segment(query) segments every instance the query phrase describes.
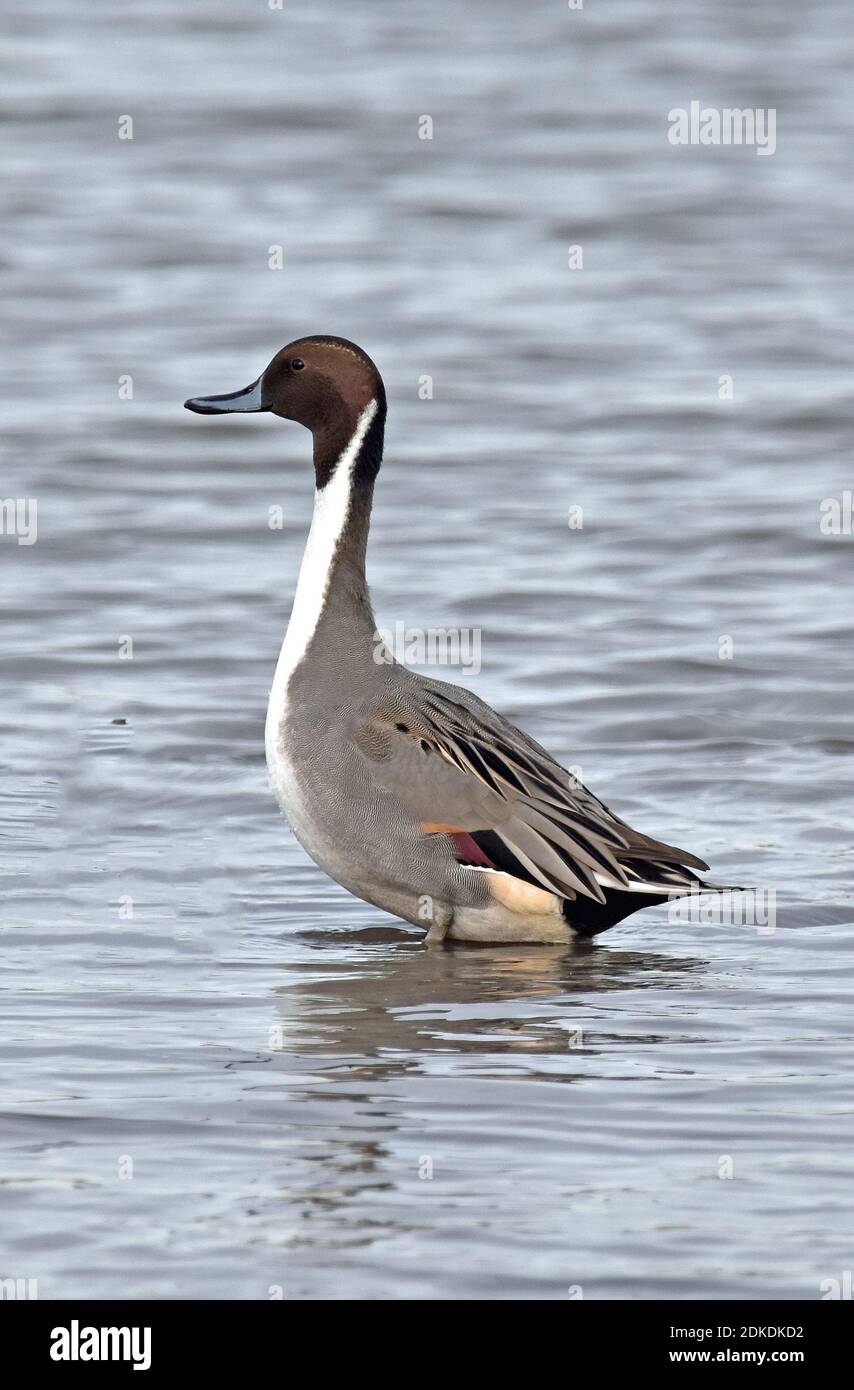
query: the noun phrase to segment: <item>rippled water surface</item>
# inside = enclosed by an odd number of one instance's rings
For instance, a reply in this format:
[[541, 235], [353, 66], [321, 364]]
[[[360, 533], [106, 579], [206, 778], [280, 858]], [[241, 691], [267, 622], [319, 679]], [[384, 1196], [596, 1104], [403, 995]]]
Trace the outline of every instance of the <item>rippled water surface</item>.
[[[3, 496], [38, 500], [38, 543], [3, 541], [0, 1276], [37, 1279], [40, 1296], [437, 1298], [810, 1297], [852, 1265], [854, 955], [851, 535], [821, 532], [822, 501], [850, 491], [854, 330], [850, 6], [616, 0], [575, 13], [563, 4], [292, 5], [36, 0], [23, 10], [3, 4]], [[348, 897], [308, 861], [275, 811], [262, 759], [264, 707], [311, 510], [308, 435], [273, 418], [204, 420], [180, 409], [185, 396], [242, 387], [291, 336], [333, 331], [363, 343], [385, 372], [391, 411], [369, 563], [379, 622], [478, 629], [483, 667], [464, 681], [542, 740], [628, 820], [709, 858], [717, 877], [776, 892], [776, 928], [674, 921], [652, 908], [584, 948], [424, 948], [419, 933]], [[691, 102], [777, 109], [777, 151], [669, 145], [667, 113]]]

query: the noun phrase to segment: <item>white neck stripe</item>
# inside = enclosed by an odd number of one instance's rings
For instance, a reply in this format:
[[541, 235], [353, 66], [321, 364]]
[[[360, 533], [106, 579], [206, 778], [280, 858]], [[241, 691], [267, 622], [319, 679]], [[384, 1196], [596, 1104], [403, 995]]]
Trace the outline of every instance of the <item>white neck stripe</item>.
[[277, 739], [279, 723], [284, 712], [288, 685], [293, 672], [306, 654], [324, 609], [330, 585], [332, 566], [350, 511], [354, 466], [377, 410], [377, 401], [372, 399], [360, 414], [355, 431], [341, 455], [326, 486], [316, 491], [312, 522], [302, 561], [290, 619], [276, 669], [268, 710], [267, 733]]

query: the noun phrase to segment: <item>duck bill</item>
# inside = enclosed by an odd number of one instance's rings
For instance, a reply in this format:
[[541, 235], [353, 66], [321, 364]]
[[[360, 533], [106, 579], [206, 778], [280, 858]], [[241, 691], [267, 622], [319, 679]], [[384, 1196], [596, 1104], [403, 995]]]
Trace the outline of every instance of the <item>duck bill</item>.
[[262, 402], [261, 377], [248, 387], [235, 392], [198, 398], [192, 398], [185, 401], [185, 408], [201, 414], [246, 413], [269, 411], [270, 407]]

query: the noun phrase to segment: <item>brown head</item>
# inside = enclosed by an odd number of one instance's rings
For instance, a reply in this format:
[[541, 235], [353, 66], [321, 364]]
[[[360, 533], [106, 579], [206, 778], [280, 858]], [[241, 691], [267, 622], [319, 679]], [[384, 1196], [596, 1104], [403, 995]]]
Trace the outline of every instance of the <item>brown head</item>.
[[327, 336], [299, 338], [280, 350], [259, 378], [249, 386], [233, 393], [186, 400], [185, 407], [199, 414], [271, 412], [304, 425], [312, 432], [317, 487], [325, 487], [337, 462], [355, 434], [362, 414], [374, 401], [376, 405], [372, 422], [360, 451], [357, 474], [361, 481], [373, 481], [381, 460], [386, 403], [382, 379], [374, 363], [358, 346], [344, 339]]

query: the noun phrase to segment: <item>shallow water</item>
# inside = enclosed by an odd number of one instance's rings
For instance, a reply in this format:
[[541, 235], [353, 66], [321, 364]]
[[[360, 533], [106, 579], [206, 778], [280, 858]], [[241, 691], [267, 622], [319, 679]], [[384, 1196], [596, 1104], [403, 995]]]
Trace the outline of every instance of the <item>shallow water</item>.
[[[854, 1261], [852, 849], [852, 536], [821, 533], [821, 502], [852, 488], [852, 123], [848, 6], [706, 4], [518, 8], [507, 0], [427, 7], [206, 5], [36, 4], [8, 18], [3, 67], [4, 496], [38, 499], [38, 543], [4, 542], [0, 1180], [0, 1276], [38, 1279], [39, 1296], [284, 1297], [814, 1297]], [[419, 933], [350, 898], [309, 863], [276, 813], [263, 769], [263, 711], [311, 510], [307, 435], [274, 419], [204, 421], [180, 409], [185, 396], [244, 386], [284, 341], [305, 332], [335, 332], [362, 342], [384, 370], [392, 409], [369, 560], [379, 623], [478, 630], [483, 668], [463, 680], [542, 740], [629, 821], [708, 857], [716, 877], [776, 893], [776, 928], [676, 921], [652, 908], [583, 948], [424, 949]], [[777, 152], [668, 145], [666, 113], [691, 101], [778, 109]], [[134, 140], [118, 140], [118, 116], [133, 115]], [[433, 141], [417, 139], [422, 114], [434, 118]]]

